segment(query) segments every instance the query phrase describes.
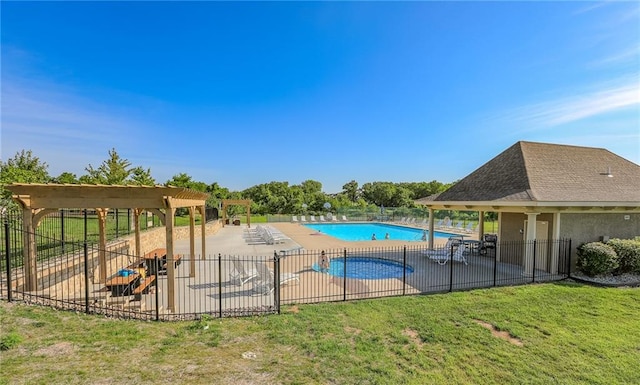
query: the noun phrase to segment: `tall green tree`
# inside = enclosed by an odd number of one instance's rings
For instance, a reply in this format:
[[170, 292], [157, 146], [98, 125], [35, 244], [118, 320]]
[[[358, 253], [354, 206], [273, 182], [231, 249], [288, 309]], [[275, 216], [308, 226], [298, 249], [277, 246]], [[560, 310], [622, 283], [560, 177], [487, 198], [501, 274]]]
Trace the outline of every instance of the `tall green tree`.
[[130, 162], [126, 159], [121, 158], [114, 147], [109, 152], [109, 159], [103, 161], [101, 165], [96, 169], [90, 164], [85, 170], [88, 172], [87, 178], [85, 180], [93, 184], [118, 185], [125, 185], [132, 171]]
[[139, 166], [132, 169], [131, 168], [130, 183], [131, 184], [142, 186], [153, 186], [156, 184], [155, 180], [151, 175], [150, 168], [145, 169]]
[[0, 188], [2, 192], [2, 198], [7, 199], [11, 199], [11, 192], [5, 189], [5, 186], [12, 183], [46, 183], [50, 181], [50, 176], [48, 172], [48, 164], [40, 160], [38, 157], [34, 156], [31, 150], [21, 150], [5, 162], [0, 161]]
[[191, 189], [197, 191], [203, 192], [207, 192], [209, 185], [203, 182], [199, 182], [194, 180], [191, 176], [185, 173], [180, 173], [175, 175], [169, 180], [164, 184], [168, 186], [182, 187]]
[[359, 196], [359, 192], [358, 183], [354, 180], [342, 185], [343, 193], [349, 200], [350, 201], [354, 203], [358, 200]]

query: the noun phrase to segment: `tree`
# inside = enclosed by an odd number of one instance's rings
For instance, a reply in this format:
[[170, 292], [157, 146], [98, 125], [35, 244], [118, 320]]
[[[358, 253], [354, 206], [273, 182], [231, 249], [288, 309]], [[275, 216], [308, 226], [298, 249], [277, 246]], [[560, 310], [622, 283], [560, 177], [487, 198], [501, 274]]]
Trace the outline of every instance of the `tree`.
[[75, 174], [68, 172], [64, 172], [59, 175], [59, 176], [52, 179], [52, 182], [60, 184], [76, 184], [79, 182], [78, 179]]
[[51, 179], [48, 173], [48, 163], [42, 162], [39, 158], [34, 156], [31, 150], [21, 150], [12, 158], [8, 159], [6, 163], [0, 161], [0, 186], [2, 193], [2, 198], [7, 199], [11, 198], [11, 192], [5, 189], [5, 186], [12, 183], [47, 183]]
[[88, 173], [87, 181], [92, 184], [119, 185], [125, 185], [132, 171], [131, 164], [128, 160], [120, 158], [114, 147], [109, 152], [109, 159], [106, 160], [95, 170], [91, 164], [85, 169]]
[[210, 186], [203, 182], [194, 181], [191, 176], [185, 173], [180, 173], [175, 175], [169, 180], [164, 184], [168, 186], [182, 187], [202, 192], [206, 192], [209, 187]]
[[130, 180], [131, 184], [142, 186], [153, 186], [156, 184], [155, 180], [151, 175], [150, 168], [146, 169], [140, 167], [136, 167], [131, 170]]
[[359, 193], [358, 184], [355, 180], [352, 180], [342, 186], [343, 190], [343, 192], [347, 197], [350, 201], [355, 203], [359, 197]]

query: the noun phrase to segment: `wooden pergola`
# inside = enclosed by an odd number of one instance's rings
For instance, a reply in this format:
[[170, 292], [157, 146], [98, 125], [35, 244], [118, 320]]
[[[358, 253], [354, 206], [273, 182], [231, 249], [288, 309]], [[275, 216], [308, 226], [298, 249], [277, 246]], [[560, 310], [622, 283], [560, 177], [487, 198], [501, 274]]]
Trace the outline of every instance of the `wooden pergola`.
[[247, 224], [250, 229], [250, 209], [252, 201], [249, 199], [223, 199], [222, 202], [223, 226], [226, 224], [227, 215], [227, 210], [229, 206], [234, 205], [242, 205], [246, 207]]
[[[22, 206], [24, 235], [23, 244], [25, 290], [33, 291], [37, 289], [37, 274], [35, 230], [45, 216], [64, 208], [79, 209], [93, 209], [97, 212], [99, 220], [99, 283], [105, 283], [107, 279], [106, 240], [106, 219], [108, 211], [112, 209], [132, 209], [134, 215], [135, 231], [135, 255], [141, 257], [139, 217], [143, 211], [152, 212], [158, 216], [161, 222], [166, 228], [166, 242], [167, 260], [173, 261], [174, 217], [177, 208], [188, 208], [190, 219], [190, 254], [195, 256], [195, 214], [196, 210], [201, 214], [202, 258], [205, 259], [205, 202], [209, 194], [178, 187], [66, 184], [25, 184], [21, 183], [6, 186], [13, 194], [13, 198]], [[175, 267], [173, 263], [167, 263], [168, 310], [175, 310]], [[190, 257], [190, 275], [195, 277], [195, 259]]]

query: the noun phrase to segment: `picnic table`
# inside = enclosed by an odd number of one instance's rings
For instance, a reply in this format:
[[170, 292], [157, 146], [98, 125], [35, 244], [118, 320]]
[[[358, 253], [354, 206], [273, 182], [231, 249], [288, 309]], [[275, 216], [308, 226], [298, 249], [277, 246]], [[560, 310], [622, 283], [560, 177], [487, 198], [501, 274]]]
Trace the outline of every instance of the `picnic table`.
[[[160, 272], [166, 271], [167, 253], [165, 248], [157, 248], [151, 251], [144, 254], [143, 258], [145, 261], [147, 267], [148, 275], [156, 275]], [[173, 257], [174, 262], [174, 266], [177, 267], [181, 262], [182, 254], [174, 254]], [[158, 262], [157, 267], [154, 262], [156, 257], [158, 258]]]
[[128, 295], [132, 295], [133, 290], [138, 286], [140, 278], [141, 277], [139, 273], [129, 270], [123, 270], [127, 272], [126, 275], [119, 273], [108, 280], [105, 285], [111, 292], [113, 297]]

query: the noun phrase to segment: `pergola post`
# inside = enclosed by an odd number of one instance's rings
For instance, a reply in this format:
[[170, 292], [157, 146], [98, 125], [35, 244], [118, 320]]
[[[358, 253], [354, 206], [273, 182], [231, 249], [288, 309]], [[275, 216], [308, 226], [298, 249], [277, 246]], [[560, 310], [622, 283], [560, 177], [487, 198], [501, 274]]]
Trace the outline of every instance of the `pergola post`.
[[98, 216], [99, 238], [99, 247], [98, 251], [99, 267], [100, 274], [99, 275], [99, 283], [105, 283], [107, 279], [107, 273], [106, 250], [106, 216], [109, 209], [103, 208], [97, 208], [96, 212]]
[[484, 219], [485, 213], [484, 211], [480, 211], [478, 212], [479, 218], [478, 229], [479, 241], [483, 241], [484, 233]]
[[139, 220], [141, 213], [142, 215], [143, 210], [139, 208], [135, 208], [134, 210], [133, 208], [134, 218], [134, 226], [135, 248], [135, 253], [137, 257], [142, 257], [141, 250], [140, 226], [140, 222]]
[[35, 229], [33, 225], [33, 210], [25, 205], [23, 208], [23, 229], [24, 227], [23, 240], [24, 244], [23, 257], [25, 281], [25, 289], [28, 291], [33, 291], [37, 290], [37, 271], [36, 254]]

